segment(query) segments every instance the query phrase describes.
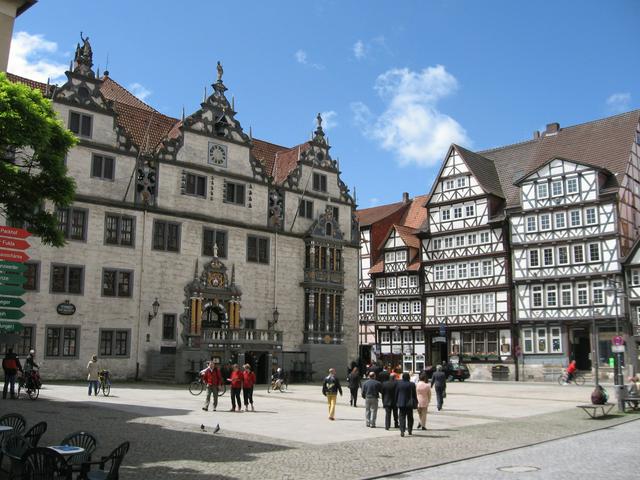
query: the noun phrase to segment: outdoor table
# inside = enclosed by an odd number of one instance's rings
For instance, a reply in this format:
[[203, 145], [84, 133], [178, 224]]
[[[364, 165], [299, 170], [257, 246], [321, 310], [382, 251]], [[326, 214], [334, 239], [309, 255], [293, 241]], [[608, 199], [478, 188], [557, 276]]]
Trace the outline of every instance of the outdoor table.
[[2, 434], [10, 431], [13, 430], [13, 427], [4, 425], [0, 425], [0, 434]]
[[67, 445], [57, 445], [55, 446], [46, 447], [58, 453], [64, 457], [67, 457], [78, 454], [82, 453], [86, 450], [82, 447]]

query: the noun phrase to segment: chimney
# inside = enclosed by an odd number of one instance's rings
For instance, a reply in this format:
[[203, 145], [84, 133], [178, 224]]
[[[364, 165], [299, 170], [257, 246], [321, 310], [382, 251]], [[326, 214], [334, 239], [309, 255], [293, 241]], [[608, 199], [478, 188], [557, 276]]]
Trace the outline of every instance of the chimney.
[[560, 127], [559, 123], [551, 123], [546, 125], [546, 129], [544, 133], [546, 135], [551, 135], [555, 134], [559, 131]]
[[402, 197], [402, 202], [403, 204], [407, 204], [409, 201], [409, 196], [408, 192], [403, 192]]
[[539, 139], [540, 137], [540, 132], [537, 130], [533, 132], [533, 139]]

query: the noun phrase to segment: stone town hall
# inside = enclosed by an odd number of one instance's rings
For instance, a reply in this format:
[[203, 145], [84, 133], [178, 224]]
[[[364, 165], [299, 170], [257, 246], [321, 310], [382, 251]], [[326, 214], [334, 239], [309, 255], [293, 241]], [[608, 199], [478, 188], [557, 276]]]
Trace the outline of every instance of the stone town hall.
[[290, 148], [255, 139], [239, 125], [233, 103], [228, 101], [220, 62], [212, 91], [197, 111], [180, 119], [167, 117], [135, 97], [104, 72], [104, 76], [94, 73], [90, 41], [83, 38], [64, 86], [51, 86], [9, 74], [9, 79], [40, 89], [52, 102], [62, 122], [79, 137], [78, 145], [69, 152], [65, 163], [78, 188], [73, 206], [57, 209], [59, 225], [68, 242], [61, 250], [42, 246], [33, 238], [29, 264], [24, 325], [18, 354], [35, 347], [47, 378], [81, 378], [91, 355], [96, 354], [116, 377], [149, 377], [185, 380], [185, 373], [212, 356], [222, 361], [252, 362], [263, 382], [275, 366], [282, 366], [294, 376], [321, 375], [330, 366], [342, 367], [357, 356], [357, 255], [358, 229], [354, 214], [355, 201], [340, 176], [337, 162], [331, 158], [320, 115], [312, 139]]

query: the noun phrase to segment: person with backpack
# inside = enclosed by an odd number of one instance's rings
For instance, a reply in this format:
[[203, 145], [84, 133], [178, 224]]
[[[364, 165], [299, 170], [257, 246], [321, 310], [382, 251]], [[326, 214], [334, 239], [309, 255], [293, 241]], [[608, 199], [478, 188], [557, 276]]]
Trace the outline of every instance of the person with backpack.
[[324, 379], [322, 388], [322, 392], [327, 399], [329, 411], [329, 420], [335, 420], [335, 411], [337, 395], [339, 393], [342, 397], [342, 391], [340, 383], [336, 375], [336, 370], [330, 367], [328, 376]]
[[23, 372], [22, 367], [17, 356], [13, 351], [13, 348], [8, 348], [5, 356], [2, 362], [2, 367], [5, 375], [3, 393], [3, 399], [7, 398], [8, 389], [10, 391], [10, 395], [13, 400], [15, 397], [15, 384], [18, 371]]

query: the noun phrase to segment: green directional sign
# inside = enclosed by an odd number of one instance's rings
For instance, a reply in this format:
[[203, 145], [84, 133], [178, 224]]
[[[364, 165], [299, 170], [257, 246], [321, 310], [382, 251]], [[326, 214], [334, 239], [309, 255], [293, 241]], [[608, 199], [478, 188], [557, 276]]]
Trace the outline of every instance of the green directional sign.
[[17, 333], [23, 330], [25, 328], [24, 327], [21, 323], [17, 322], [9, 321], [0, 321], [0, 332], [3, 333]]
[[20, 296], [24, 294], [25, 292], [24, 288], [18, 286], [4, 285], [0, 285], [0, 295]]
[[19, 308], [25, 305], [25, 303], [22, 299], [14, 297], [6, 297], [2, 296], [1, 298], [0, 296], [0, 308]]
[[9, 274], [0, 272], [0, 285], [5, 285], [9, 284], [21, 286], [26, 282], [26, 278], [22, 275], [18, 274]]
[[0, 261], [0, 274], [13, 273], [24, 273], [27, 269], [27, 265], [21, 263], [4, 261]]
[[0, 320], [4, 319], [13, 320], [18, 320], [24, 317], [25, 315], [22, 311], [14, 309], [10, 309], [0, 308]]

